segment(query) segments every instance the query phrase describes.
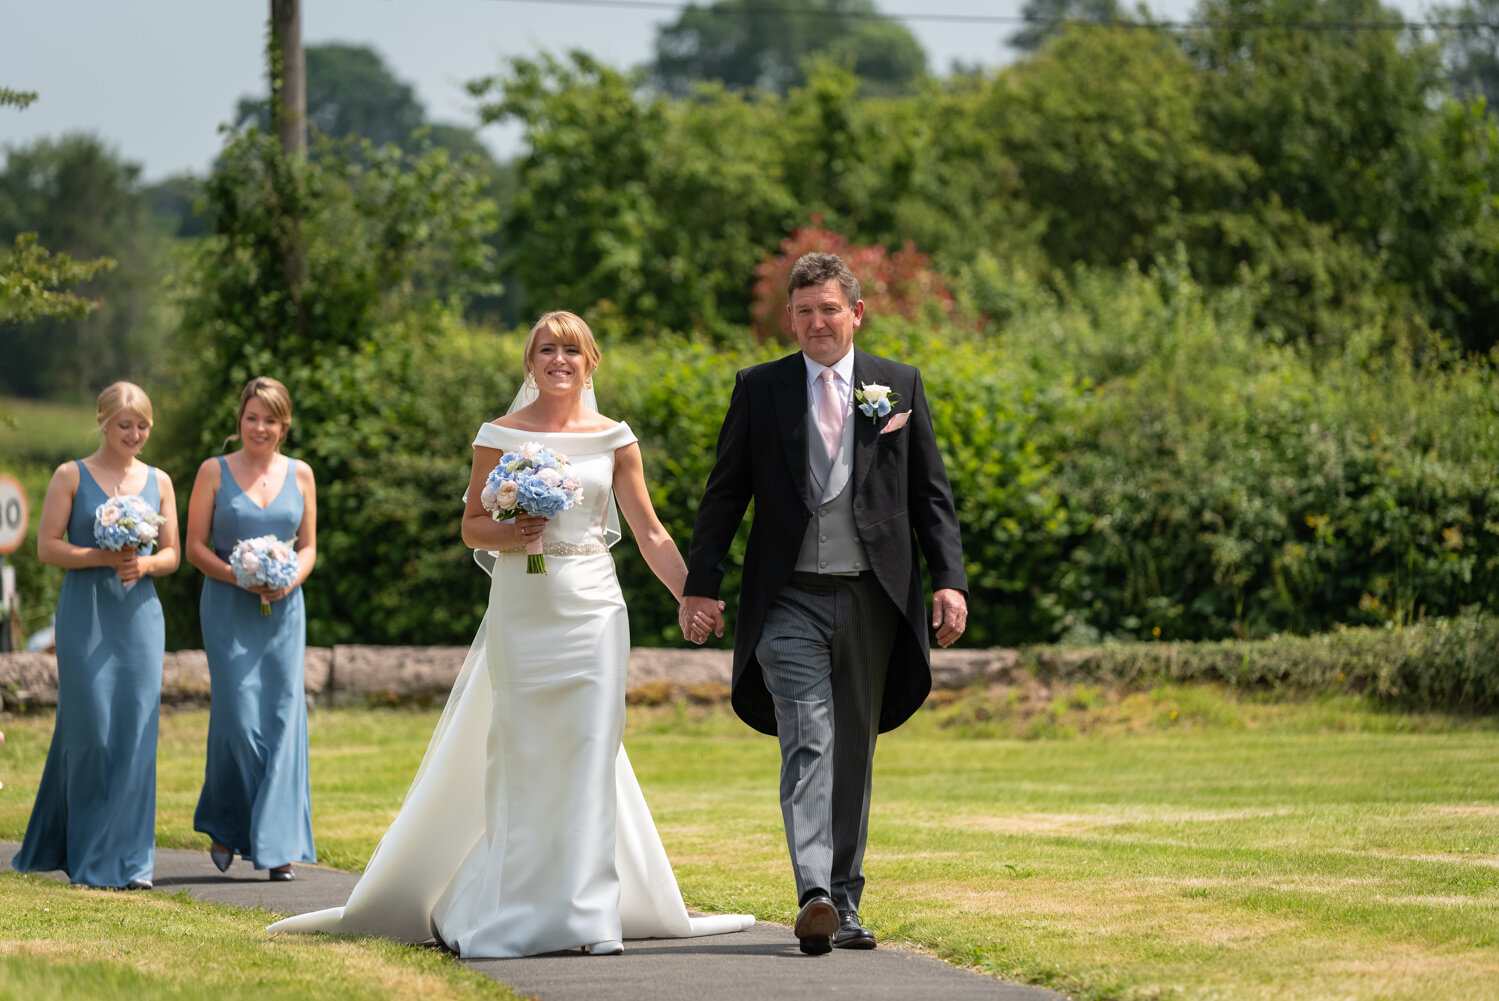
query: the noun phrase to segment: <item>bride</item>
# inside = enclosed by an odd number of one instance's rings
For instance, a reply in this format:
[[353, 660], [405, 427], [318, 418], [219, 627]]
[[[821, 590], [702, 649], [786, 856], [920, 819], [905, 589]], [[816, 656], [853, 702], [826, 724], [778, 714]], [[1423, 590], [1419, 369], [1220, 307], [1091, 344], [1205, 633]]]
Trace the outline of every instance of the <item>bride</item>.
[[[525, 383], [509, 414], [479, 429], [462, 526], [463, 538], [492, 577], [488, 610], [406, 798], [345, 906], [288, 918], [268, 930], [372, 934], [415, 943], [437, 940], [463, 957], [516, 957], [575, 948], [596, 956], [620, 953], [623, 938], [684, 937], [744, 930], [754, 923], [748, 914], [690, 918], [622, 744], [629, 621], [608, 548], [620, 538], [614, 500], [624, 512], [648, 565], [679, 600], [686, 577], [685, 563], [650, 504], [638, 441], [627, 426], [594, 411], [591, 379], [602, 355], [587, 325], [575, 314], [559, 311], [545, 314], [531, 330], [524, 351]], [[504, 452], [518, 450], [532, 440], [565, 455], [583, 484], [583, 501], [551, 521], [525, 515], [497, 524], [478, 501], [488, 475]], [[541, 539], [548, 573], [527, 575], [526, 544]], [[697, 621], [691, 639], [705, 639], [708, 622]]]

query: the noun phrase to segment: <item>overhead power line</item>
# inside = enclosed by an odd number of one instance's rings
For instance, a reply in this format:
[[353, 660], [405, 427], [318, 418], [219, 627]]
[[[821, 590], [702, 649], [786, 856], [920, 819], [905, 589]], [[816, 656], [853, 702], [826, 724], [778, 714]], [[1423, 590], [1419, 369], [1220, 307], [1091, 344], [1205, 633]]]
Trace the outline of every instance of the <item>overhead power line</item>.
[[1129, 20], [1092, 21], [1080, 19], [1032, 19], [1019, 15], [1003, 15], [930, 12], [890, 12], [832, 11], [789, 4], [763, 3], [739, 6], [730, 12], [703, 5], [677, 3], [670, 0], [490, 0], [501, 3], [521, 3], [545, 6], [570, 6], [684, 13], [694, 5], [699, 12], [711, 14], [764, 13], [800, 14], [814, 17], [884, 19], [906, 22], [1049, 26], [1070, 25], [1169, 31], [1206, 30], [1256, 31], [1267, 30], [1329, 32], [1386, 31], [1448, 31], [1462, 33], [1485, 31], [1499, 33], [1499, 23], [1476, 21], [1400, 20], [1271, 21], [1263, 20]]

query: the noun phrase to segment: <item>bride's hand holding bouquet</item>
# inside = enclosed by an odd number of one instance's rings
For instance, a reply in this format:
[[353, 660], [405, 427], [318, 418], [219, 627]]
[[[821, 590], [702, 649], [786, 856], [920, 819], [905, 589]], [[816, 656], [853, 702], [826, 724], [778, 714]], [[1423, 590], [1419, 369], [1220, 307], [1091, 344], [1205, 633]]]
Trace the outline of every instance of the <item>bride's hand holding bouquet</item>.
[[564, 456], [532, 440], [523, 444], [520, 450], [503, 453], [498, 464], [489, 474], [479, 502], [495, 522], [515, 520], [517, 535], [526, 543], [527, 573], [546, 573], [542, 534], [546, 524], [536, 522], [537, 517], [548, 521], [583, 500], [582, 485]]

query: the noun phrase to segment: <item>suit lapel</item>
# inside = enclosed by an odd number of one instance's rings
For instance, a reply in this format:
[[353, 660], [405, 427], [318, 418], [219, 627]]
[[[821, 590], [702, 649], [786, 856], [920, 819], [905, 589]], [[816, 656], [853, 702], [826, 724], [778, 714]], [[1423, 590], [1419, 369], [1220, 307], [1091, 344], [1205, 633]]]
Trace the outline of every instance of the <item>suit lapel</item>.
[[[849, 419], [854, 421], [854, 445], [853, 484], [855, 491], [859, 490], [872, 465], [878, 431], [875, 424], [859, 410], [855, 399]], [[868, 383], [877, 380], [872, 370], [875, 366], [872, 358], [855, 347], [853, 382], [854, 389], [861, 388]]]
[[805, 364], [800, 351], [786, 359], [772, 388], [774, 408], [778, 420], [781, 444], [793, 488], [810, 510], [816, 500], [809, 495], [808, 442], [808, 397]]

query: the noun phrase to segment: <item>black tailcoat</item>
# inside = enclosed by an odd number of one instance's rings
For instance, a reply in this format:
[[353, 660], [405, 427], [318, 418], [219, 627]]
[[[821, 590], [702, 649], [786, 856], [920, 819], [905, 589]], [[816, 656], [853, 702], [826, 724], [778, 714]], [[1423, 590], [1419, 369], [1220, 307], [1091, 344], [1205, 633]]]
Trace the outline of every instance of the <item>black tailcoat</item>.
[[[809, 521], [816, 509], [808, 465], [808, 378], [801, 352], [739, 372], [718, 441], [716, 462], [704, 491], [689, 550], [686, 594], [717, 597], [724, 574], [723, 561], [752, 498], [755, 511], [744, 564], [735, 634], [732, 703], [737, 714], [757, 731], [776, 734], [775, 712], [755, 652], [767, 613], [792, 573]], [[847, 418], [854, 422], [852, 489], [855, 525], [874, 574], [902, 616], [891, 654], [878, 730], [892, 730], [916, 711], [930, 690], [929, 623], [916, 553], [919, 542], [935, 589], [967, 590], [960, 535], [952, 494], [938, 450], [919, 372], [913, 367], [855, 350], [853, 386], [886, 385], [899, 397], [890, 416], [873, 421], [855, 408]], [[892, 416], [910, 411], [904, 427], [881, 435]]]

